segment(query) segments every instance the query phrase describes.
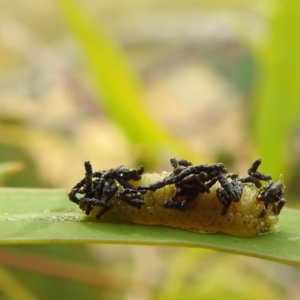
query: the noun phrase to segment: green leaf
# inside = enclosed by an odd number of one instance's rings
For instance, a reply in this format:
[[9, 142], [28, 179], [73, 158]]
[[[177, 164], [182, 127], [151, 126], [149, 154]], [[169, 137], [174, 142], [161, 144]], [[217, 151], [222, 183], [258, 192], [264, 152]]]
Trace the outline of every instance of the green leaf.
[[16, 173], [22, 170], [24, 166], [23, 165], [21, 162], [3, 162], [5, 163], [0, 163], [0, 186], [4, 185], [5, 182], [12, 176]]
[[[96, 84], [98, 94], [97, 103], [100, 107], [104, 106], [107, 113], [124, 131], [135, 146], [138, 146], [143, 156], [153, 158], [163, 149], [168, 149], [180, 156], [193, 160], [197, 157], [196, 153], [182, 143], [155, 122], [151, 115], [143, 105], [142, 100], [144, 96], [142, 86], [138, 78], [131, 68], [125, 56], [121, 50], [103, 29], [99, 22], [95, 22], [91, 16], [87, 14], [83, 8], [69, 0], [57, 0], [58, 6], [62, 15], [75, 37], [81, 47], [82, 52]], [[207, 160], [203, 155], [202, 159]]]
[[126, 244], [157, 245], [200, 247], [261, 258], [300, 266], [300, 228], [299, 224], [300, 212], [294, 210], [284, 209], [282, 213], [278, 232], [246, 239], [222, 234], [200, 234], [172, 228], [155, 226], [147, 226], [125, 223], [112, 223], [95, 220], [84, 216], [77, 206], [68, 200], [66, 191], [58, 190], [34, 189], [13, 189], [1, 188], [0, 193], [0, 244], [60, 243], [103, 243]]
[[264, 163], [262, 169], [267, 170], [276, 177], [283, 172], [288, 178], [291, 174], [290, 168], [287, 168], [287, 162], [291, 163], [290, 147], [291, 139], [295, 126], [299, 122], [300, 106], [299, 96], [300, 94], [300, 41], [299, 37], [300, 25], [299, 19], [300, 7], [300, 2], [296, 0], [287, 1], [280, 0], [275, 3], [276, 8], [271, 5], [270, 9], [273, 13], [270, 14], [268, 36], [264, 39], [264, 43], [259, 44], [255, 52], [259, 68], [261, 73], [259, 79], [256, 96], [255, 111], [253, 112], [254, 132], [256, 138], [259, 154], [263, 159]]

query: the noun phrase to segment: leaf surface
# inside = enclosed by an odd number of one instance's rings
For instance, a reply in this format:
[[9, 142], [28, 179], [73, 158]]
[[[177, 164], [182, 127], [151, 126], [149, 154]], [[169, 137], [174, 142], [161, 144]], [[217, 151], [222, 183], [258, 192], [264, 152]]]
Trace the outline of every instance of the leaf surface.
[[0, 193], [0, 244], [69, 243], [96, 243], [154, 245], [200, 247], [260, 258], [300, 266], [300, 228], [299, 224], [300, 212], [295, 210], [286, 209], [282, 211], [278, 229], [275, 233], [249, 238], [243, 238], [220, 234], [204, 234], [189, 232], [183, 230], [158, 226], [149, 226], [126, 223], [113, 223], [100, 221], [84, 216], [77, 206], [68, 200], [67, 191], [61, 190], [33, 189], [15, 189], [1, 188]]

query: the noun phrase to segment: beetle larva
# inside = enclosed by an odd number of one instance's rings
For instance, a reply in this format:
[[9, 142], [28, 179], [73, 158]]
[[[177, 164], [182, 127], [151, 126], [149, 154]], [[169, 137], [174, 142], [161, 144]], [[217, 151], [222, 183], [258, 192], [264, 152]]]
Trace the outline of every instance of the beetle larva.
[[[171, 159], [171, 163], [174, 168], [173, 172], [163, 172], [159, 174], [143, 174], [145, 168], [132, 169], [122, 166], [108, 170], [94, 172], [89, 162], [85, 162], [86, 176], [69, 192], [69, 199], [77, 204], [87, 215], [108, 220], [119, 220], [151, 225], [163, 225], [197, 232], [210, 233], [220, 232], [237, 236], [248, 237], [271, 232], [278, 221], [278, 216], [286, 200], [282, 198], [284, 190], [282, 178], [277, 182], [273, 183], [270, 175], [265, 175], [257, 171], [261, 161], [256, 159], [248, 171], [248, 176], [239, 178], [237, 174], [228, 174], [224, 164], [199, 165], [195, 166], [184, 160]], [[261, 181], [269, 181], [263, 188]], [[77, 194], [82, 194], [82, 198], [78, 198]]]

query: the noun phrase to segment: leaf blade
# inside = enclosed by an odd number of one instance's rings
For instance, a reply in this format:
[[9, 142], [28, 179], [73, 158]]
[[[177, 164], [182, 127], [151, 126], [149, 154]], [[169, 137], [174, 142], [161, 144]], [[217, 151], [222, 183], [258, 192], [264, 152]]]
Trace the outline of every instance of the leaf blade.
[[155, 226], [146, 226], [128, 223], [111, 223], [92, 219], [84, 216], [73, 203], [67, 200], [67, 192], [62, 190], [20, 189], [13, 189], [1, 188], [0, 195], [0, 244], [24, 244], [41, 243], [45, 244], [54, 243], [84, 243], [115, 244], [157, 245], [199, 247], [265, 259], [278, 262], [300, 266], [300, 226], [296, 226], [300, 217], [300, 211], [283, 209], [279, 231], [271, 234], [246, 239], [222, 234], [200, 234], [167, 227]]

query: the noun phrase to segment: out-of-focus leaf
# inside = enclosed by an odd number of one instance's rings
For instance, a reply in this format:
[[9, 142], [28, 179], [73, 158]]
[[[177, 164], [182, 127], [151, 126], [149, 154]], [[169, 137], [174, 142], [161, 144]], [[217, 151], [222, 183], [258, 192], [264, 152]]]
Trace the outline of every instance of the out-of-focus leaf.
[[188, 2], [197, 4], [202, 7], [208, 7], [218, 9], [222, 8], [234, 10], [235, 9], [240, 9], [238, 10], [244, 9], [248, 11], [252, 11], [256, 12], [259, 11], [264, 8], [267, 4], [267, 3], [262, 1], [256, 0], [251, 1], [251, 2], [247, 0], [233, 0], [229, 1], [217, 0], [190, 0]]
[[8, 297], [4, 299], [9, 299], [16, 300], [20, 299], [29, 300], [37, 300], [38, 298], [28, 290], [26, 286], [25, 286], [12, 275], [9, 271], [4, 268], [0, 267], [0, 289], [1, 293], [2, 293]]
[[[300, 41], [299, 37], [300, 27], [299, 17], [300, 9], [300, 2], [296, 0], [288, 1], [283, 0], [269, 1], [234, 1], [224, 2], [217, 0], [212, 1], [200, 0], [194, 0], [196, 4], [222, 8], [227, 6], [232, 14], [233, 18], [221, 18], [222, 22], [232, 29], [252, 52], [258, 69], [254, 94], [255, 101], [248, 111], [252, 113], [251, 122], [251, 130], [254, 137], [256, 149], [259, 157], [262, 157], [264, 163], [261, 170], [267, 170], [276, 178], [283, 173], [289, 179], [292, 168], [288, 168], [291, 162], [290, 147], [290, 142], [297, 123], [299, 119], [300, 109]], [[259, 18], [251, 22], [249, 20], [249, 11]], [[241, 14], [242, 10], [246, 14]]]
[[9, 177], [18, 172], [22, 170], [24, 166], [23, 165], [22, 163], [18, 162], [6, 162], [4, 163], [0, 163], [0, 186], [3, 186], [5, 182], [9, 179]]
[[[269, 299], [278, 300], [282, 299], [284, 294], [284, 287], [278, 282], [275, 287], [272, 281], [271, 285], [266, 282], [265, 278], [262, 280], [265, 270], [262, 266], [256, 273], [253, 269], [247, 276], [242, 276], [238, 270], [243, 264], [242, 268], [247, 269], [244, 264], [247, 260], [242, 260], [233, 255], [223, 255], [205, 249], [189, 248], [182, 248], [177, 254], [175, 258], [169, 264], [164, 285], [158, 290], [156, 300], [165, 300], [167, 299], [178, 300], [182, 299], [180, 295], [185, 295], [185, 299], [215, 299], [230, 300], [234, 299], [253, 300], [251, 299], [262, 300]], [[249, 286], [256, 287], [249, 290]]]
[[[98, 23], [94, 22], [92, 18], [86, 14], [83, 9], [72, 1], [68, 0], [57, 0], [58, 6], [69, 26], [79, 42], [98, 88], [99, 95], [98, 100], [98, 104], [105, 107], [110, 116], [126, 133], [133, 143], [143, 151], [144, 159], [150, 158], [158, 154], [160, 150], [167, 149], [180, 156], [193, 160], [197, 158], [199, 161], [199, 155], [197, 155], [189, 148], [178, 141], [152, 119], [150, 113], [142, 106], [143, 92], [139, 81], [131, 69], [121, 51], [113, 42]], [[208, 160], [204, 155], [202, 160]]]
[[300, 228], [299, 223], [300, 215], [299, 211], [284, 209], [282, 213], [278, 231], [271, 234], [246, 239], [222, 234], [200, 234], [167, 227], [146, 226], [124, 223], [112, 223], [100, 221], [86, 217], [78, 209], [76, 205], [67, 200], [67, 191], [53, 190], [25, 189], [8, 189], [2, 188], [0, 192], [0, 244], [60, 243], [103, 243], [126, 244], [159, 245], [200, 247], [256, 257], [300, 266]]
[[288, 176], [290, 175], [289, 170], [286, 166], [290, 156], [290, 141], [295, 125], [299, 118], [300, 108], [300, 40], [299, 36], [300, 32], [300, 24], [299, 20], [300, 8], [300, 2], [296, 0], [287, 1], [283, 0], [277, 0], [274, 7], [270, 7], [270, 14], [268, 34], [265, 38], [264, 43], [259, 44], [256, 50], [257, 60], [260, 71], [256, 96], [256, 105], [253, 114], [253, 122], [258, 149], [260, 157], [262, 157], [264, 162], [263, 169], [267, 170], [276, 177], [282, 172]]

